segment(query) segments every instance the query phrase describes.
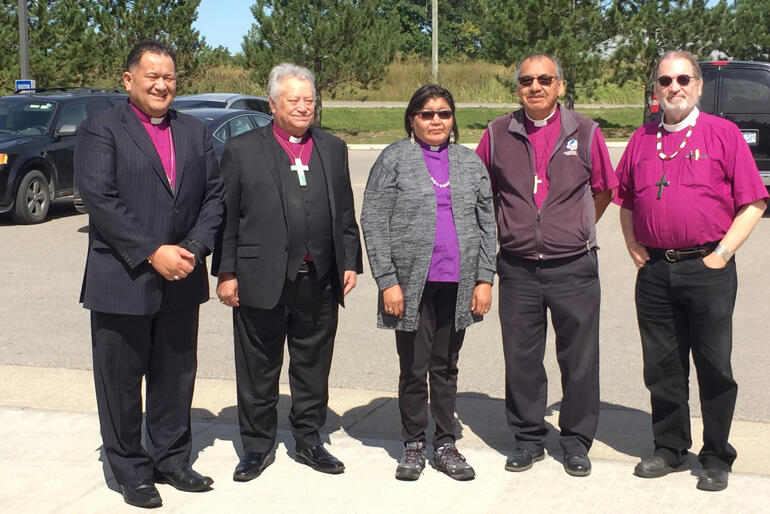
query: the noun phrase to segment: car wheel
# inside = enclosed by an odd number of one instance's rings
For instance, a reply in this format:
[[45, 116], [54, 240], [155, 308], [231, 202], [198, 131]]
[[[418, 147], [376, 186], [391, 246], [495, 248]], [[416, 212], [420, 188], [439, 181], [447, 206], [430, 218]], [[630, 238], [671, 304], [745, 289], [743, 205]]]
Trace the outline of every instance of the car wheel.
[[25, 175], [20, 184], [16, 197], [12, 216], [15, 222], [21, 224], [33, 224], [41, 222], [46, 218], [50, 205], [49, 187], [48, 182], [44, 174], [37, 170], [31, 170]]

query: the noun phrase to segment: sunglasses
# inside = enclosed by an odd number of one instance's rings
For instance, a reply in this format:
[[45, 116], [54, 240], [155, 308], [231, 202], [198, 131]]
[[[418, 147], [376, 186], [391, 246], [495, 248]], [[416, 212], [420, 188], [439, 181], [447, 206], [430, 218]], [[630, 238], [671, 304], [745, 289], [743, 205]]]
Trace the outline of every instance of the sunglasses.
[[423, 121], [429, 121], [433, 120], [434, 116], [438, 115], [441, 120], [448, 120], [452, 118], [453, 114], [452, 110], [441, 110], [439, 111], [427, 110], [415, 112], [415, 116], [419, 117]]
[[660, 76], [657, 80], [658, 84], [662, 87], [669, 87], [672, 83], [674, 79], [680, 86], [684, 87], [688, 85], [692, 79], [694, 79], [697, 77], [686, 75], [679, 75], [675, 77], [667, 76]]
[[528, 87], [532, 85], [536, 79], [540, 85], [545, 86], [550, 86], [556, 78], [556, 77], [548, 75], [540, 75], [538, 76], [519, 76], [518, 81], [519, 85], [523, 87]]

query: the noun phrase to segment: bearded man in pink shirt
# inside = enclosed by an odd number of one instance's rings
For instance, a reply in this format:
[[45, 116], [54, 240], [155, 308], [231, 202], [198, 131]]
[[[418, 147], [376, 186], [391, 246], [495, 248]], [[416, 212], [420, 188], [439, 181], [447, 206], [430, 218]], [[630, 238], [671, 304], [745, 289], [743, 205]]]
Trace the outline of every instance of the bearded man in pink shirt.
[[637, 464], [634, 473], [642, 478], [656, 478], [685, 468], [691, 441], [688, 399], [689, 355], [693, 360], [697, 372], [704, 429], [704, 444], [698, 456], [703, 467], [696, 488], [711, 491], [725, 490], [736, 452], [728, 441], [737, 392], [731, 369], [732, 315], [738, 288], [734, 253], [747, 238], [764, 212], [768, 196], [749, 148], [736, 125], [727, 120], [698, 111], [697, 105], [702, 92], [702, 75], [695, 57], [688, 52], [676, 51], [665, 53], [658, 63], [655, 90], [664, 113], [661, 121], [644, 125], [635, 131], [616, 170], [621, 183], [617, 199], [624, 238], [630, 255], [638, 270], [635, 296], [643, 353], [645, 383], [650, 392], [655, 452]]

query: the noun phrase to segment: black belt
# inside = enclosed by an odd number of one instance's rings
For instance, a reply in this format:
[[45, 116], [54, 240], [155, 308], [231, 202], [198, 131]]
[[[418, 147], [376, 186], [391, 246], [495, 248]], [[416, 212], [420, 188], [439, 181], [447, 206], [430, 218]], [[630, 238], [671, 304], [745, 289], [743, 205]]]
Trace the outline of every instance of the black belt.
[[712, 252], [718, 244], [718, 242], [712, 242], [704, 245], [675, 249], [647, 248], [648, 252], [652, 258], [662, 258], [669, 262], [677, 262], [696, 258], [700, 257], [704, 257]]
[[297, 273], [300, 274], [309, 274], [313, 267], [313, 262], [311, 261], [302, 261], [298, 269]]

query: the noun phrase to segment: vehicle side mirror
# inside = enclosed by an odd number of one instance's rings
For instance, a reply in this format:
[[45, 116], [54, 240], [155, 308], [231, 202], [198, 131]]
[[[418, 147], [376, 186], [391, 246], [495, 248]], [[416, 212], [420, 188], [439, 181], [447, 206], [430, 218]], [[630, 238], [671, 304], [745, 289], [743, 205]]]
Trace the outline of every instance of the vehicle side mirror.
[[60, 126], [55, 135], [57, 137], [71, 136], [77, 134], [77, 126], [74, 124], [64, 124]]

